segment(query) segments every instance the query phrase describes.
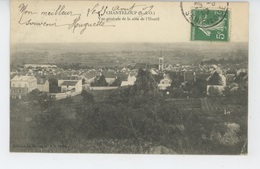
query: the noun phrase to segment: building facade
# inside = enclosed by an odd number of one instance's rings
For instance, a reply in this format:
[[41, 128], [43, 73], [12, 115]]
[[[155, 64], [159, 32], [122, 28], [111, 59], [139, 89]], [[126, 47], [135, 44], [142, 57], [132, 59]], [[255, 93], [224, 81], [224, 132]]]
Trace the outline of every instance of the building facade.
[[37, 88], [37, 79], [33, 76], [23, 76], [17, 75], [12, 79], [11, 80], [11, 97], [13, 98], [17, 98], [21, 99], [22, 97], [23, 96], [35, 89]]
[[82, 90], [82, 80], [58, 80], [58, 86], [61, 87], [61, 92], [65, 92], [69, 91], [74, 92], [81, 92]]
[[39, 90], [40, 91], [45, 92], [49, 92], [49, 81], [45, 78], [37, 78], [37, 87]]

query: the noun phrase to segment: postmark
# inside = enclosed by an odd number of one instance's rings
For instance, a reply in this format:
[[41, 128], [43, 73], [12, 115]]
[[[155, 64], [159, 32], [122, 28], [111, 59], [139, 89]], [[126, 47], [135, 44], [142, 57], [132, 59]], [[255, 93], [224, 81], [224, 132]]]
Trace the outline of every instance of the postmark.
[[191, 41], [221, 41], [225, 42], [229, 41], [229, 13], [228, 6], [229, 8], [229, 3], [219, 2], [218, 3], [212, 2], [193, 2], [185, 3], [181, 2], [180, 5], [182, 13], [184, 17], [191, 25], [191, 30], [190, 35]]

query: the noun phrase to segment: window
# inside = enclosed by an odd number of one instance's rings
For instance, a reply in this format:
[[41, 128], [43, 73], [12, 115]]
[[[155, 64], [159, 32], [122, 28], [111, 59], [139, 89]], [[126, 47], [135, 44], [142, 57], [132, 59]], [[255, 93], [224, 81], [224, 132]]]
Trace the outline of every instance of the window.
[[19, 87], [21, 87], [21, 84], [18, 84]]
[[25, 84], [25, 87], [27, 87], [27, 84]]
[[15, 83], [13, 83], [13, 87], [15, 87]]

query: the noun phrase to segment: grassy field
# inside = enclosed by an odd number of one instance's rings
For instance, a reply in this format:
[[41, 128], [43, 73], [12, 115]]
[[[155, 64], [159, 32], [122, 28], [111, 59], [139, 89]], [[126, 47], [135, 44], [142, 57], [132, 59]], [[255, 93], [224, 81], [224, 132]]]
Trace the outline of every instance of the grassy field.
[[194, 110], [211, 111], [224, 112], [225, 110], [228, 111], [232, 112], [243, 111], [247, 112], [247, 107], [240, 105], [235, 105], [227, 104], [223, 103], [223, 98], [211, 98], [205, 97], [207, 98], [203, 98], [193, 99], [194, 98], [186, 99], [168, 99], [168, 101], [175, 105], [178, 108], [181, 110]]

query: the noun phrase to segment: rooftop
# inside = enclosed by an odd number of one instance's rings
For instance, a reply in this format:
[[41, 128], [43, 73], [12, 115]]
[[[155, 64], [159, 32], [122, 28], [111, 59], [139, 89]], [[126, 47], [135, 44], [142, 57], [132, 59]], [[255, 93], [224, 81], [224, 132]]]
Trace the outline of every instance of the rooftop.
[[61, 85], [64, 86], [64, 85], [67, 86], [74, 86], [79, 82], [77, 81], [64, 81], [64, 83], [63, 81]]
[[35, 80], [37, 79], [33, 76], [25, 76], [18, 75], [14, 76], [11, 80], [12, 81], [30, 81]]

